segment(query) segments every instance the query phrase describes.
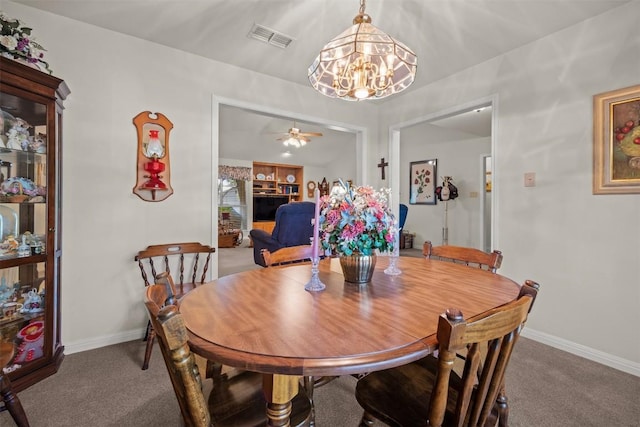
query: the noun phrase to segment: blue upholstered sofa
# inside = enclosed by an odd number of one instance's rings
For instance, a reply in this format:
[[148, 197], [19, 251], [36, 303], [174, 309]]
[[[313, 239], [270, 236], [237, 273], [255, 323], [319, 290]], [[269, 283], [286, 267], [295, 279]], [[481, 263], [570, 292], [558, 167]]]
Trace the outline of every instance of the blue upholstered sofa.
[[251, 229], [250, 234], [253, 243], [254, 253], [254, 262], [259, 265], [265, 266], [264, 260], [261, 254], [261, 249], [268, 249], [271, 253], [285, 247], [310, 244], [313, 233], [313, 229], [312, 220], [314, 216], [315, 208], [315, 204], [311, 202], [293, 202], [279, 206], [275, 215], [275, 226], [271, 234], [261, 229]]

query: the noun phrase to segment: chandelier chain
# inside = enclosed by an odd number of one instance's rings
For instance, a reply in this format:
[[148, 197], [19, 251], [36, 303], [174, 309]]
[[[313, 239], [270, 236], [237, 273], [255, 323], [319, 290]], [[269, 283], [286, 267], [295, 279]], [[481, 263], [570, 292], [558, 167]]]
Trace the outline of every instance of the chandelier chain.
[[363, 15], [365, 14], [365, 0], [360, 0], [360, 4], [359, 13]]

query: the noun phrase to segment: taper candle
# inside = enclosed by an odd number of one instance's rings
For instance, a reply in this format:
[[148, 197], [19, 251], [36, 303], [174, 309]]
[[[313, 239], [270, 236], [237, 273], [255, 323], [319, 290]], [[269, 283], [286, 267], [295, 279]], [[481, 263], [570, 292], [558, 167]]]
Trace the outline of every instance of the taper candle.
[[320, 193], [317, 187], [315, 190], [315, 209], [313, 231], [312, 254], [312, 261], [319, 259], [319, 223], [320, 201]]

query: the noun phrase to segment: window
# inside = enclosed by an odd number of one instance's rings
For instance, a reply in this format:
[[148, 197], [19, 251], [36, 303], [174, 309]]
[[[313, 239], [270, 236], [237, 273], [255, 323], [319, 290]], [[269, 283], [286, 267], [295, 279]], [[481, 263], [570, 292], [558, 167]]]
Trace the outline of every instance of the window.
[[226, 178], [218, 178], [218, 199], [219, 221], [222, 226], [244, 230], [247, 230], [247, 208], [246, 181]]

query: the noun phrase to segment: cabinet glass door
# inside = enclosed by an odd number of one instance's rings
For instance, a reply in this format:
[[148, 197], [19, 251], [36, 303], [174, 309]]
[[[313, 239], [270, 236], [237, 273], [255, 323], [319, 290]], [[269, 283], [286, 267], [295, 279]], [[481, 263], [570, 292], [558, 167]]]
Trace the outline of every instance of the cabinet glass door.
[[0, 341], [14, 342], [15, 348], [14, 358], [6, 370], [13, 371], [47, 356], [46, 331], [45, 301], [47, 292], [46, 286], [47, 218], [47, 105], [4, 92], [0, 96]]

